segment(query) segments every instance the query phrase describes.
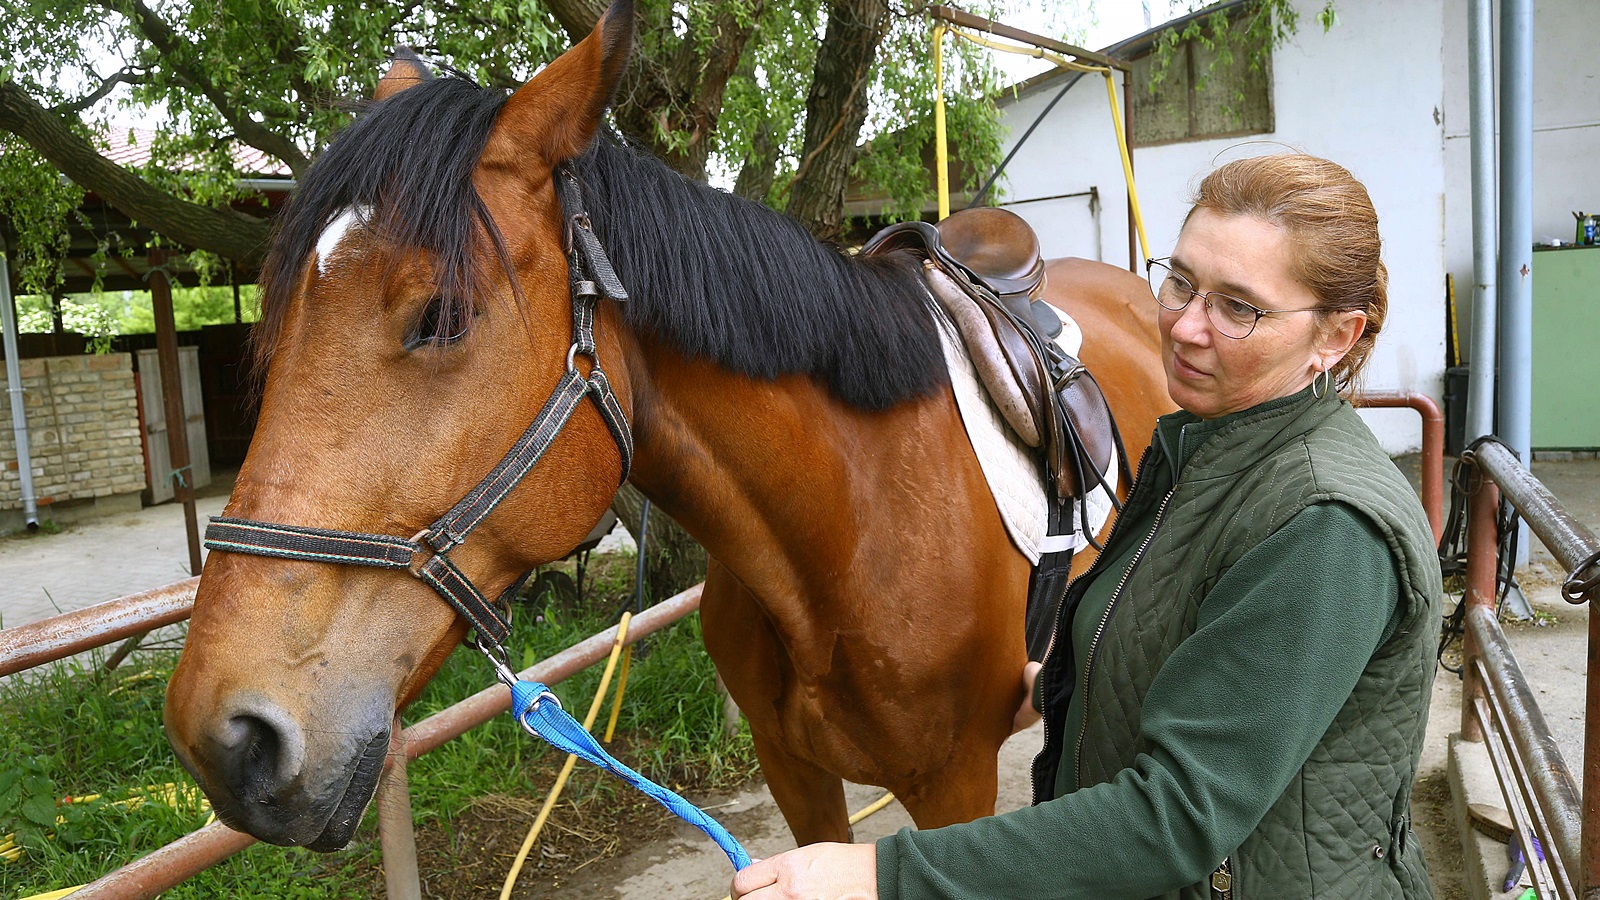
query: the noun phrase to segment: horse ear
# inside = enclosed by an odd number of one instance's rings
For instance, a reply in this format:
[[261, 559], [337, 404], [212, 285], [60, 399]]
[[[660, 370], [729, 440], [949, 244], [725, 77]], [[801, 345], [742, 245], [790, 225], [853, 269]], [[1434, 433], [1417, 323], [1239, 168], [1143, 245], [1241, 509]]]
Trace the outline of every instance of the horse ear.
[[419, 56], [408, 48], [400, 48], [392, 58], [388, 71], [379, 79], [373, 99], [380, 102], [406, 89], [433, 78], [433, 74]]
[[551, 166], [580, 155], [592, 140], [624, 70], [632, 44], [634, 25], [634, 0], [615, 0], [589, 36], [554, 60], [509, 98], [496, 123], [492, 139], [517, 159], [532, 150], [540, 152]]

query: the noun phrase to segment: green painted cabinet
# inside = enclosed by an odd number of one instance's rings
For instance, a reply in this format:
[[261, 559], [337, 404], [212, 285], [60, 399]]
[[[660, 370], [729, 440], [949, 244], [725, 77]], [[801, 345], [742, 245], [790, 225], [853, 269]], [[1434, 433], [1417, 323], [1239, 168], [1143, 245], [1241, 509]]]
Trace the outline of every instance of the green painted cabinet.
[[1531, 446], [1542, 449], [1600, 449], [1600, 246], [1534, 252], [1532, 272], [1533, 310]]

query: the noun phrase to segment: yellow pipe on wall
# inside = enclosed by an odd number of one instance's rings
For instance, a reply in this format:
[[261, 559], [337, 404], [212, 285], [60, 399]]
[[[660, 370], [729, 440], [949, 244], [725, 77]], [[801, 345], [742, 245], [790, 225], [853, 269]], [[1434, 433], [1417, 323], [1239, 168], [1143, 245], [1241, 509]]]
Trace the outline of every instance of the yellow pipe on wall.
[[936, 173], [938, 205], [938, 219], [942, 220], [950, 215], [949, 181], [948, 176], [948, 157], [943, 80], [942, 46], [946, 28], [942, 23], [935, 26], [933, 33], [933, 57], [936, 86], [935, 107]]

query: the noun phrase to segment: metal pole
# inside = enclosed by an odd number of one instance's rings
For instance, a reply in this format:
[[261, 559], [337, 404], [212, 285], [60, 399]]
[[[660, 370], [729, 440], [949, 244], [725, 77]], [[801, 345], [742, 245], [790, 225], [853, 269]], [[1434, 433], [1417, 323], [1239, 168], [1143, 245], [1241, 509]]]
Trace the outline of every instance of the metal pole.
[[31, 455], [17, 342], [18, 326], [10, 286], [8, 263], [9, 249], [0, 235], [0, 329], [3, 333], [3, 345], [20, 489], [25, 525], [30, 530], [37, 530], [39, 526], [36, 496], [34, 490]]
[[[1128, 151], [1128, 171], [1132, 181], [1134, 158], [1133, 116], [1131, 71], [1124, 71], [1122, 75], [1123, 83], [1123, 119], [1124, 141]], [[1127, 217], [1129, 236], [1129, 271], [1138, 274], [1141, 269], [1142, 259], [1138, 250], [1138, 233], [1135, 204], [1135, 196], [1130, 188], [1127, 192]]]
[[[1468, 546], [1465, 603], [1469, 605], [1468, 614], [1475, 608], [1484, 608], [1493, 613], [1496, 593], [1498, 489], [1482, 470], [1474, 466], [1468, 474], [1472, 484], [1468, 517]], [[1472, 712], [1474, 700], [1485, 696], [1485, 686], [1481, 684], [1473, 669], [1472, 662], [1483, 653], [1473, 630], [1468, 628], [1463, 635], [1462, 671], [1463, 676], [1461, 735], [1467, 741], [1482, 742], [1484, 738], [1481, 728]]]
[[1588, 664], [1586, 668], [1586, 705], [1582, 770], [1582, 789], [1581, 859], [1579, 881], [1582, 896], [1588, 900], [1600, 897], [1600, 803], [1595, 800], [1600, 789], [1600, 668], [1596, 654], [1600, 652], [1600, 614], [1595, 610], [1594, 596], [1588, 598]]
[[1469, 72], [1473, 237], [1473, 323], [1466, 441], [1494, 432], [1494, 410], [1496, 355], [1496, 201], [1492, 0], [1469, 0]]
[[1499, 434], [1527, 466], [1531, 460], [1531, 330], [1532, 200], [1533, 0], [1501, 0], [1500, 134], [1499, 275], [1500, 358], [1499, 377]]
[[388, 764], [378, 782], [376, 801], [387, 900], [421, 900], [421, 893], [412, 810], [406, 770], [405, 740], [398, 714], [392, 724]]

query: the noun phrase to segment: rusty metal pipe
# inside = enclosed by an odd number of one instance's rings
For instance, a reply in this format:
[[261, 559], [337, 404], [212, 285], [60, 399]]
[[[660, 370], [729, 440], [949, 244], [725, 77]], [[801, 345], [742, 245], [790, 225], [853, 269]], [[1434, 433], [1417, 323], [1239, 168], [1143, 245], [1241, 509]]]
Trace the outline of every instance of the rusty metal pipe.
[[[510, 709], [510, 691], [503, 685], [496, 683], [404, 730], [406, 756], [413, 758], [429, 751]], [[553, 685], [607, 657], [615, 639], [616, 627], [613, 626], [519, 673], [519, 678]], [[698, 608], [703, 584], [699, 584], [654, 605], [631, 620], [625, 643], [631, 644], [676, 622]]]
[[391, 733], [391, 743], [377, 790], [376, 801], [382, 860], [387, 900], [422, 900], [413, 818], [407, 775], [403, 733], [400, 727], [400, 718], [396, 716]]
[[1525, 761], [1528, 777], [1539, 805], [1546, 814], [1555, 845], [1546, 849], [1558, 853], [1567, 871], [1574, 871], [1580, 863], [1582, 812], [1577, 786], [1556, 744], [1534, 696], [1496, 619], [1493, 608], [1474, 604], [1466, 613], [1466, 629], [1478, 645], [1483, 667], [1494, 684], [1494, 700], [1503, 703], [1502, 716], [1505, 729], [1520, 758]]
[[[1505, 445], [1490, 441], [1479, 445], [1473, 453], [1477, 466], [1495, 482], [1562, 567], [1571, 572], [1600, 550], [1600, 541], [1587, 527], [1567, 513], [1558, 500], [1527, 469]], [[1582, 598], [1567, 597], [1570, 602], [1583, 602]]]
[[1416, 410], [1422, 417], [1421, 478], [1421, 494], [1436, 546], [1443, 535], [1443, 469], [1444, 417], [1438, 405], [1431, 397], [1415, 391], [1362, 393], [1355, 399], [1355, 405], [1366, 408], [1408, 408]]
[[54, 661], [146, 631], [185, 620], [190, 616], [199, 579], [194, 577], [159, 588], [119, 598], [29, 624], [0, 631], [0, 677]]
[[1583, 797], [1589, 798], [1583, 809], [1581, 866], [1579, 880], [1584, 898], [1600, 898], [1600, 803], [1595, 800], [1600, 797], [1600, 615], [1591, 602], [1588, 613], [1588, 654], [1586, 670], [1586, 698], [1583, 771]]
[[256, 842], [255, 838], [227, 827], [219, 822], [213, 822], [173, 842], [102, 877], [73, 893], [72, 900], [147, 900], [154, 897]]
[[[1496, 486], [1473, 469], [1470, 476], [1473, 480], [1468, 513], [1468, 549], [1465, 574], [1466, 584], [1463, 602], [1469, 605], [1468, 613], [1482, 609], [1492, 618], [1495, 613], [1498, 558], [1497, 518], [1499, 495]], [[1463, 632], [1463, 702], [1461, 732], [1463, 739], [1475, 742], [1483, 742], [1483, 733], [1470, 711], [1471, 703], [1484, 694], [1472, 662], [1480, 656], [1480, 645], [1473, 629], [1468, 627]]]
[[[148, 900], [255, 842], [253, 838], [214, 822], [106, 875], [72, 895], [77, 900]], [[498, 683], [404, 730], [398, 740], [404, 744], [404, 758], [415, 758], [470, 730], [509, 708], [509, 691]], [[607, 656], [615, 638], [615, 625], [519, 673], [519, 677], [555, 684]], [[698, 608], [703, 584], [698, 584], [655, 605], [631, 620], [626, 643], [631, 643], [673, 624]], [[199, 580], [191, 579], [169, 587], [174, 588]], [[392, 767], [396, 760], [385, 760]]]
[[[1483, 659], [1474, 662], [1486, 685], [1485, 698], [1478, 699], [1474, 705], [1485, 728], [1486, 745], [1490, 750], [1503, 792], [1509, 797], [1514, 794], [1524, 808], [1524, 825], [1519, 825], [1522, 833], [1531, 834], [1545, 848], [1554, 848], [1556, 839], [1551, 826], [1551, 817], [1530, 775], [1528, 763], [1514, 741], [1509, 740], [1507, 702], [1493, 675], [1488, 672]], [[1562, 900], [1578, 900], [1573, 883], [1573, 868], [1575, 860], [1562, 858], [1558, 852], [1546, 852], [1546, 877], [1552, 878]], [[1484, 718], [1484, 710], [1491, 710], [1492, 718]]]
[[959, 9], [942, 5], [934, 5], [927, 9], [928, 16], [957, 26], [996, 35], [1045, 49], [1086, 62], [1127, 72], [1132, 70], [1129, 62], [1092, 51], [1051, 38], [974, 15]]
[[[1515, 835], [1534, 835], [1544, 847], [1549, 845], [1550, 836], [1535, 825], [1530, 807], [1537, 806], [1527, 794], [1522, 772], [1513, 768], [1512, 751], [1501, 731], [1496, 729], [1496, 714], [1481, 696], [1471, 706], [1486, 737], [1485, 746], [1491, 759], [1492, 767], [1497, 773], [1513, 772], [1518, 776], [1515, 784], [1508, 784], [1504, 778], [1497, 778], [1508, 811], [1513, 819]], [[1557, 896], [1562, 900], [1573, 900], [1569, 883], [1567, 892], [1561, 893], [1558, 885], [1567, 883], [1566, 879], [1557, 880], [1556, 874], [1566, 874], [1559, 865], [1551, 867], [1549, 857], [1525, 852], [1527, 868], [1537, 895], [1545, 898]]]

